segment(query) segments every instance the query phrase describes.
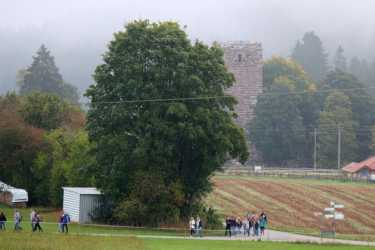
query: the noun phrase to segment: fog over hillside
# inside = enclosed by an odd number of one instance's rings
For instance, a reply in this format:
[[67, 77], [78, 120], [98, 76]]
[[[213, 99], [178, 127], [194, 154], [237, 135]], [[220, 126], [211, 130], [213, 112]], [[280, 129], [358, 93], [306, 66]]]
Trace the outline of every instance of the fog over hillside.
[[78, 0], [58, 0], [54, 1], [42, 0], [18, 0], [8, 1], [2, 0], [0, 15], [0, 92], [16, 89], [16, 71], [31, 64], [32, 56], [42, 43], [50, 49], [66, 81], [78, 87], [82, 93], [92, 81], [91, 76], [113, 33], [121, 29], [126, 22], [136, 19], [149, 19], [153, 21], [170, 20], [177, 21], [186, 28], [192, 39], [199, 39], [209, 43], [216, 41], [248, 40], [262, 42], [266, 58], [275, 54], [288, 56], [297, 39], [301, 38], [306, 31], [314, 30], [323, 40], [326, 50], [332, 55], [334, 50], [340, 45], [344, 47], [347, 57], [357, 56], [372, 59], [375, 55], [373, 48], [375, 44], [375, 17], [373, 13], [375, 1], [371, 0], [252, 0], [206, 0], [202, 1], [192, 0], [187, 1], [165, 0], [150, 1], [142, 0]]

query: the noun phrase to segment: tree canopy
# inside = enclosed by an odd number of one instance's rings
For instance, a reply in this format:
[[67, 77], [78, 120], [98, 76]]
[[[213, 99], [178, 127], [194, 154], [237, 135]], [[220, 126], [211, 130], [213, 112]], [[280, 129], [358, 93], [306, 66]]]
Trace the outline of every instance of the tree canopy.
[[292, 53], [292, 58], [301, 65], [306, 72], [315, 82], [319, 82], [324, 79], [325, 76], [328, 71], [327, 56], [322, 43], [321, 39], [313, 32], [306, 32], [302, 40], [303, 41], [298, 41]]
[[326, 168], [332, 168], [335, 164], [337, 159], [338, 141], [338, 134], [340, 129], [341, 135], [341, 149], [342, 163], [347, 164], [356, 160], [357, 158], [358, 147], [356, 138], [355, 129], [357, 125], [353, 118], [351, 103], [349, 97], [339, 91], [333, 91], [326, 99], [324, 109], [320, 114], [319, 125], [319, 129], [320, 133], [319, 138], [319, 157], [320, 165]]
[[[307, 76], [301, 66], [291, 60], [278, 57], [274, 57], [265, 63], [264, 68], [264, 75], [265, 95], [259, 97], [255, 112], [255, 117], [250, 126], [250, 137], [251, 141], [262, 155], [265, 163], [273, 165], [287, 165], [292, 162], [311, 160], [311, 144], [305, 142], [311, 140], [311, 135], [307, 132], [312, 129], [319, 114], [319, 106], [315, 100], [314, 101], [316, 86]], [[306, 92], [305, 94], [299, 95], [290, 95], [291, 92]]]
[[[216, 45], [209, 47], [198, 41], [193, 44], [189, 41], [185, 32], [174, 22], [151, 23], [143, 20], [129, 23], [123, 31], [116, 33], [103, 58], [104, 63], [96, 68], [94, 76], [95, 84], [90, 87], [86, 94], [91, 100], [87, 126], [91, 140], [97, 144], [96, 155], [98, 163], [96, 173], [99, 187], [111, 201], [110, 211], [124, 211], [117, 215], [117, 220], [128, 223], [155, 224], [190, 214], [201, 198], [210, 188], [209, 178], [228, 158], [237, 158], [244, 163], [248, 155], [244, 133], [233, 121], [233, 107], [236, 103], [234, 98], [224, 98], [204, 99], [204, 97], [223, 96], [225, 91], [234, 81], [233, 75], [228, 72], [224, 64], [222, 49]], [[192, 98], [183, 101], [179, 98]], [[145, 220], [139, 222], [140, 217]]]
[[85, 124], [85, 117], [82, 111], [64, 102], [60, 98], [43, 93], [34, 93], [27, 96], [17, 96], [14, 92], [0, 97], [0, 163], [1, 181], [20, 188], [24, 188], [28, 191], [30, 204], [39, 205], [58, 206], [61, 202], [61, 185], [86, 185], [93, 182], [92, 175], [87, 173], [88, 166], [94, 165], [95, 159], [88, 153], [94, 145], [89, 143], [87, 133], [81, 130]]
[[43, 44], [39, 49], [36, 54], [33, 58], [32, 64], [25, 70], [21, 70], [18, 75], [18, 82], [20, 86], [20, 95], [26, 95], [33, 92], [41, 92], [50, 93], [56, 95], [69, 101], [72, 103], [77, 104], [79, 100], [79, 96], [77, 90], [77, 88], [65, 82], [57, 67], [53, 56], [51, 56], [50, 52]]

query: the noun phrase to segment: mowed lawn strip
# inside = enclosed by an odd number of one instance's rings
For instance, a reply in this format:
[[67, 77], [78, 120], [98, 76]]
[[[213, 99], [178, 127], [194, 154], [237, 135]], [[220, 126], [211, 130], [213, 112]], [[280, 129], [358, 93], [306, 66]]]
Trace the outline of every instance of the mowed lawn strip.
[[66, 235], [43, 233], [45, 234], [35, 234], [23, 232], [16, 233], [14, 232], [0, 232], [0, 249], [3, 250], [142, 250], [146, 249], [142, 240], [135, 237], [100, 237], [84, 236]]
[[4, 250], [121, 250], [211, 250], [240, 250], [244, 249], [261, 250], [339, 250], [371, 250], [375, 247], [348, 246], [346, 245], [324, 245], [301, 243], [283, 243], [248, 241], [222, 240], [207, 240], [173, 239], [143, 239], [135, 237], [114, 237], [92, 236], [63, 235], [47, 233], [43, 234], [35, 234], [23, 232], [19, 233], [9, 232], [1, 232], [0, 237], [1, 249]]
[[145, 239], [144, 242], [147, 250], [241, 250], [245, 249], [258, 250], [367, 250], [371, 250], [375, 249], [374, 247], [349, 246], [345, 245], [320, 245], [316, 244], [296, 243], [284, 243], [268, 242], [246, 241], [241, 241], [227, 240], [229, 241], [196, 240], [164, 239]]

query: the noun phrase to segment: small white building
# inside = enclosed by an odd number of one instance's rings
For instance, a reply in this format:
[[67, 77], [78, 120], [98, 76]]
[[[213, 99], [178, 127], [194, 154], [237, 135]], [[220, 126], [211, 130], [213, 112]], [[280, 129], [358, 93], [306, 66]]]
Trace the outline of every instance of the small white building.
[[19, 207], [26, 207], [28, 200], [28, 193], [26, 190], [13, 187], [4, 183], [0, 181], [0, 203], [2, 203], [6, 204], [10, 206]]
[[64, 194], [63, 195], [63, 209], [65, 213], [69, 214], [70, 218], [72, 222], [77, 222], [83, 224], [92, 222], [92, 215], [94, 211], [100, 204], [100, 200], [101, 192], [95, 188], [89, 187], [63, 187]]

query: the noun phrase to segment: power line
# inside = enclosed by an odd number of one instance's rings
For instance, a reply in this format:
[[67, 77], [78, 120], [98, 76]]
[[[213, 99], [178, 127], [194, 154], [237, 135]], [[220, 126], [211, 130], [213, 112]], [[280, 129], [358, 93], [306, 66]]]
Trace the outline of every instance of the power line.
[[[188, 101], [213, 100], [218, 99], [232, 98], [236, 98], [235, 96], [227, 94], [229, 95], [215, 96], [210, 96], [190, 97], [168, 98], [143, 99], [133, 100], [106, 101], [100, 101], [80, 103], [84, 105], [99, 104], [119, 104], [126, 103], [130, 104], [139, 103], [162, 102], [166, 102], [181, 101], [179, 102]], [[247, 98], [253, 98], [265, 96], [290, 96], [294, 95], [313, 94], [328, 93], [336, 91], [347, 92], [353, 92], [363, 90], [375, 89], [375, 85], [374, 87], [353, 88], [343, 89], [331, 89], [315, 91], [309, 91], [287, 92], [283, 93], [279, 92], [269, 92], [257, 94], [252, 94], [247, 96]], [[250, 106], [256, 106], [255, 105]]]

